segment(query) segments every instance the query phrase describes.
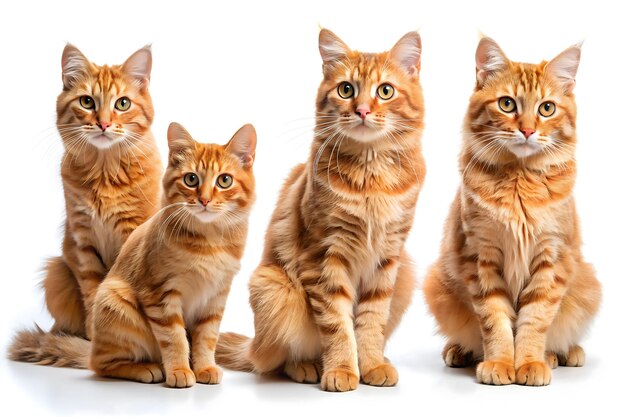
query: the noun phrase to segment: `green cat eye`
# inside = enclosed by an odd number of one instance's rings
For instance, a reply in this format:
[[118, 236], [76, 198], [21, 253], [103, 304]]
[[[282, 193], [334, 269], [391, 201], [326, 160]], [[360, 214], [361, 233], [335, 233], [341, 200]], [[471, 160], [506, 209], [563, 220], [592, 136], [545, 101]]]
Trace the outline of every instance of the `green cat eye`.
[[216, 183], [219, 188], [226, 189], [230, 187], [233, 183], [233, 177], [228, 174], [222, 174], [218, 176]]
[[393, 87], [389, 84], [383, 84], [378, 87], [378, 88], [377, 92], [379, 97], [384, 100], [388, 100], [393, 97], [395, 91]]
[[81, 96], [79, 100], [81, 106], [84, 108], [89, 110], [94, 108], [95, 107], [95, 103], [92, 97], [88, 96], [84, 95], [86, 96]]
[[199, 183], [199, 177], [194, 173], [188, 173], [184, 175], [183, 180], [186, 186], [190, 187], [191, 188], [195, 188]]
[[354, 96], [354, 88], [351, 83], [345, 82], [341, 82], [343, 83], [340, 83], [337, 89], [339, 96], [344, 99], [348, 99]]
[[549, 101], [542, 103], [539, 107], [539, 114], [544, 117], [550, 117], [555, 114], [556, 107], [555, 103], [550, 101]]
[[116, 101], [115, 106], [116, 109], [121, 111], [125, 111], [129, 109], [131, 104], [130, 98], [126, 97], [121, 97]]
[[514, 99], [510, 97], [503, 97], [498, 100], [498, 104], [501, 110], [506, 113], [510, 113], [516, 110], [516, 104]]

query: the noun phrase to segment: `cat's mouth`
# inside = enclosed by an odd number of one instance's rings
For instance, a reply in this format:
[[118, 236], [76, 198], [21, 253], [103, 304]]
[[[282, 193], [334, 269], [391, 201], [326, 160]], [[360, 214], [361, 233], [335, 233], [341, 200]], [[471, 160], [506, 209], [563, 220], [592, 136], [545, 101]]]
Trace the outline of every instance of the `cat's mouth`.
[[190, 209], [192, 213], [197, 219], [203, 223], [209, 223], [214, 221], [222, 215], [222, 211], [213, 209], [208, 206], [206, 207], [201, 206], [197, 206]]
[[525, 158], [530, 156], [541, 151], [543, 145], [539, 144], [532, 136], [529, 139], [517, 137], [507, 144], [507, 149], [519, 158]]
[[357, 141], [367, 143], [380, 139], [384, 136], [384, 128], [366, 119], [364, 120], [360, 120], [352, 125], [348, 131], [348, 136]]
[[89, 136], [88, 140], [90, 144], [91, 144], [97, 148], [102, 150], [111, 148], [111, 147], [121, 140], [119, 136], [108, 132], [99, 132]]

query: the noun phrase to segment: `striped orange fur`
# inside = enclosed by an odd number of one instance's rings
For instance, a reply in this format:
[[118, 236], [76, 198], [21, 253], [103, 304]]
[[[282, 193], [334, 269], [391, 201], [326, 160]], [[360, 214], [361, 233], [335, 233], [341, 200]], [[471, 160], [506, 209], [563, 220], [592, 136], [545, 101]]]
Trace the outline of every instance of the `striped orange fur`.
[[217, 361], [227, 368], [258, 372], [283, 371], [296, 382], [321, 383], [321, 389], [329, 391], [355, 390], [360, 379], [367, 384], [390, 387], [398, 382], [397, 370], [383, 357], [384, 345], [411, 301], [415, 278], [404, 245], [412, 224], [416, 202], [425, 174], [420, 142], [423, 125], [423, 99], [419, 79], [421, 41], [417, 32], [408, 33], [387, 53], [362, 53], [353, 51], [334, 34], [324, 28], [319, 37], [324, 77], [318, 91], [315, 134], [308, 161], [294, 168], [283, 187], [267, 232], [263, 259], [250, 280], [250, 302], [255, 315], [255, 337], [251, 339], [232, 333], [222, 334], [218, 342]]
[[94, 335], [91, 344], [78, 337], [28, 332], [19, 333], [14, 344], [22, 348], [12, 350], [13, 359], [49, 364], [91, 368], [99, 375], [134, 380], [148, 383], [165, 381], [169, 387], [189, 387], [196, 382], [214, 384], [221, 382], [222, 370], [216, 365], [214, 356], [221, 320], [233, 277], [239, 269], [247, 234], [249, 213], [254, 200], [255, 183], [252, 168], [256, 143], [256, 133], [251, 125], [243, 126], [226, 145], [196, 143], [181, 125], [172, 123], [168, 132], [170, 150], [168, 167], [163, 180], [163, 197], [162, 208], [129, 236], [112, 268], [98, 289], [94, 305]]
[[62, 56], [63, 90], [57, 99], [57, 124], [65, 149], [61, 167], [66, 206], [66, 219], [62, 256], [49, 259], [43, 283], [47, 307], [55, 321], [52, 331], [90, 337], [91, 318], [90, 313], [97, 288], [114, 262], [122, 245], [131, 232], [150, 217], [158, 209], [160, 194], [159, 182], [162, 172], [162, 165], [157, 147], [150, 129], [154, 113], [148, 88], [152, 61], [150, 47], [145, 47], [137, 51], [121, 65], [101, 66], [91, 63], [76, 47], [67, 44]]
[[460, 160], [462, 183], [448, 217], [440, 258], [430, 270], [424, 285], [426, 299], [443, 335], [449, 340], [442, 354], [447, 366], [465, 366], [479, 360], [476, 377], [480, 383], [499, 385], [514, 383], [525, 385], [548, 385], [551, 381], [551, 368], [557, 365], [582, 366], [585, 354], [578, 343], [598, 308], [601, 298], [601, 288], [591, 265], [585, 262], [581, 253], [580, 233], [572, 190], [575, 182], [576, 104], [572, 91], [580, 57], [580, 46], [570, 47], [552, 60], [535, 65], [510, 61], [492, 39], [483, 38], [476, 49], [477, 82], [465, 120], [464, 140]]

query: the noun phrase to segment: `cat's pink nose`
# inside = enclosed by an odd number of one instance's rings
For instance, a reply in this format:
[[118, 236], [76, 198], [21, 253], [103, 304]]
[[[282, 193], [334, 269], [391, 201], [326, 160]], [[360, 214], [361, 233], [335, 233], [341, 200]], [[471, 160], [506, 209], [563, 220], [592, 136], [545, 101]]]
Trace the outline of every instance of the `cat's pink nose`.
[[534, 129], [524, 128], [520, 128], [519, 130], [523, 133], [526, 139], [528, 139], [535, 131]]
[[357, 107], [356, 112], [362, 119], [365, 119], [368, 114], [371, 113], [370, 109], [368, 105], [361, 105]]
[[101, 129], [103, 132], [107, 130], [107, 128], [111, 126], [111, 123], [106, 122], [102, 121], [99, 121], [97, 124]]
[[210, 200], [209, 199], [205, 199], [201, 198], [199, 200], [201, 204], [205, 207], [209, 204]]

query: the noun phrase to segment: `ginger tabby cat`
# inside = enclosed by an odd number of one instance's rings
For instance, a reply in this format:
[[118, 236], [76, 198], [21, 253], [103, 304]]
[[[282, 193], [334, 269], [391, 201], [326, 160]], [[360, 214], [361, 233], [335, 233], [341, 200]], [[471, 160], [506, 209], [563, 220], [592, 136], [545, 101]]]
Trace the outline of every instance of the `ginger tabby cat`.
[[423, 124], [423, 99], [419, 79], [421, 38], [416, 32], [406, 33], [388, 53], [363, 53], [354, 51], [329, 30], [323, 29], [318, 37], [324, 78], [318, 90], [315, 134], [309, 160], [295, 167], [283, 187], [267, 232], [263, 259], [250, 280], [250, 302], [255, 315], [255, 335], [252, 339], [232, 333], [221, 334], [216, 354], [218, 363], [228, 368], [261, 373], [281, 371], [297, 382], [321, 383], [321, 389], [329, 391], [356, 390], [359, 380], [375, 386], [393, 386], [399, 381], [397, 371], [383, 354], [386, 342], [411, 301], [414, 284], [414, 274], [404, 245], [412, 225], [415, 206], [425, 173], [420, 141]]
[[171, 387], [190, 387], [196, 382], [214, 384], [221, 382], [222, 372], [215, 362], [214, 354], [223, 312], [233, 277], [239, 269], [247, 235], [249, 213], [254, 200], [255, 183], [252, 168], [255, 153], [256, 133], [251, 125], [243, 126], [225, 146], [196, 143], [183, 127], [173, 122], [168, 130], [169, 162], [163, 181], [163, 208], [150, 219], [134, 231], [123, 246], [116, 262], [98, 289], [94, 305], [94, 336], [91, 342], [74, 336], [22, 331], [17, 335], [10, 353], [12, 359], [57, 366], [88, 367], [99, 375], [152, 383], [164, 381]]
[[90, 337], [91, 318], [90, 313], [97, 288], [114, 262], [124, 241], [135, 228], [144, 222], [158, 209], [160, 194], [159, 182], [162, 174], [162, 165], [157, 147], [150, 129], [154, 115], [151, 98], [148, 89], [152, 62], [151, 47], [144, 47], [136, 52], [121, 65], [101, 66], [92, 63], [75, 47], [69, 44], [63, 50], [62, 61], [63, 90], [57, 99], [57, 124], [65, 149], [61, 167], [66, 206], [65, 234], [61, 256], [49, 259], [43, 283], [47, 307], [55, 321], [52, 331]]
[[480, 360], [476, 372], [479, 383], [499, 385], [514, 383], [539, 386], [551, 383], [551, 369], [558, 365], [583, 366], [584, 352], [578, 343], [598, 309], [602, 291], [591, 265], [583, 260], [578, 220], [572, 192], [575, 180], [576, 108], [573, 92], [580, 55], [580, 46], [570, 47], [552, 60], [535, 65], [510, 61], [492, 39], [482, 38], [476, 52], [476, 85], [465, 120], [465, 134], [460, 160], [462, 183], [449, 215], [439, 261], [431, 268], [424, 285], [426, 299], [443, 335], [449, 340], [442, 354], [446, 364], [453, 367], [466, 366]]

